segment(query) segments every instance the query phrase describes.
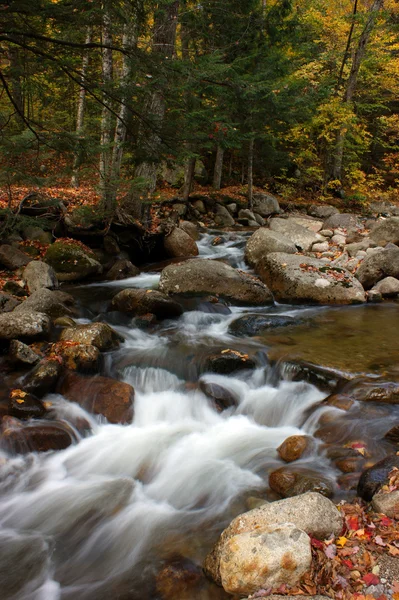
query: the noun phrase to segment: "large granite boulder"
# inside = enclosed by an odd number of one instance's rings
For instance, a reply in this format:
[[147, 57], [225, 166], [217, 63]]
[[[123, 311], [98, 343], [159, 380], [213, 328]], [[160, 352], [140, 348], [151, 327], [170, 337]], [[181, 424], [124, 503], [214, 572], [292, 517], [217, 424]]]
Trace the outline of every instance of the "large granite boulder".
[[98, 322], [89, 324], [77, 325], [63, 329], [60, 336], [60, 340], [64, 342], [72, 342], [76, 344], [80, 344], [93, 346], [102, 351], [107, 351], [116, 349], [124, 338], [107, 324]]
[[149, 313], [154, 314], [160, 319], [177, 317], [181, 315], [183, 311], [182, 306], [177, 302], [168, 297], [163, 291], [128, 288], [118, 293], [112, 300], [109, 309], [112, 311], [119, 311], [137, 316], [144, 315]]
[[370, 234], [370, 238], [380, 246], [386, 246], [387, 243], [399, 244], [399, 217], [397, 216], [392, 217], [376, 223], [376, 224], [372, 229]]
[[275, 252], [282, 252], [290, 254], [293, 254], [297, 252], [297, 248], [294, 242], [289, 239], [283, 234], [265, 227], [262, 227], [255, 232], [247, 241], [245, 252], [245, 259], [249, 266], [250, 266], [256, 270], [259, 261], [268, 254]]
[[235, 223], [234, 219], [231, 215], [227, 208], [222, 205], [218, 203], [216, 206], [215, 215], [215, 223], [222, 227], [232, 227]]
[[318, 242], [319, 238], [316, 233], [311, 231], [306, 227], [297, 223], [294, 219], [289, 218], [285, 219], [279, 218], [273, 218], [270, 222], [270, 229], [284, 235], [287, 238], [294, 243], [298, 250], [309, 251], [314, 243]]
[[369, 289], [382, 279], [389, 277], [399, 278], [399, 247], [393, 244], [388, 244], [390, 245], [381, 250], [377, 250], [366, 256], [360, 265], [357, 271], [356, 276], [365, 289]]
[[194, 259], [181, 263], [167, 266], [162, 272], [159, 287], [161, 291], [170, 294], [217, 294], [231, 301], [253, 305], [271, 304], [273, 300], [269, 289], [260, 281], [224, 263], [212, 260]]
[[281, 253], [271, 253], [258, 264], [257, 270], [262, 280], [268, 285], [277, 301], [293, 303], [340, 304], [350, 304], [366, 302], [365, 293], [361, 284], [354, 278], [350, 272], [338, 267], [333, 267], [320, 260], [308, 257]]
[[91, 275], [95, 275], [102, 272], [102, 267], [91, 250], [76, 240], [64, 239], [60, 239], [49, 247], [44, 258], [45, 262], [52, 266], [56, 274], [59, 281], [71, 281], [83, 279]]
[[14, 309], [13, 314], [21, 314], [29, 312], [40, 312], [46, 314], [52, 318], [56, 318], [72, 314], [71, 310], [64, 302], [65, 299], [68, 303], [68, 295], [64, 296], [64, 292], [53, 291], [43, 287], [32, 293], [30, 297]]
[[13, 312], [10, 313], [0, 314], [0, 340], [11, 340], [13, 339], [32, 340], [45, 337], [49, 334], [51, 322], [49, 318], [46, 314], [39, 312], [28, 312], [20, 314]]
[[325, 220], [334, 215], [339, 213], [339, 210], [335, 207], [331, 205], [311, 205], [307, 213], [316, 218]]
[[281, 212], [278, 200], [273, 196], [269, 194], [257, 192], [253, 196], [253, 211], [257, 213], [262, 217], [267, 217], [273, 214], [277, 214]]
[[164, 248], [168, 256], [172, 258], [178, 258], [188, 256], [197, 256], [199, 252], [197, 245], [192, 236], [182, 229], [176, 226], [164, 239]]
[[52, 289], [58, 288], [58, 281], [54, 269], [46, 263], [38, 260], [39, 261], [31, 261], [25, 268], [23, 272], [23, 278], [30, 294], [43, 288]]
[[33, 259], [28, 255], [13, 246], [6, 244], [0, 245], [0, 264], [10, 270], [15, 270], [19, 268], [24, 267]]
[[121, 259], [117, 260], [107, 272], [105, 278], [106, 280], [116, 281], [137, 276], [141, 271], [127, 259]]
[[327, 218], [324, 222], [323, 229], [344, 229], [349, 230], [360, 229], [364, 228], [360, 220], [357, 216], [350, 213], [336, 213]]

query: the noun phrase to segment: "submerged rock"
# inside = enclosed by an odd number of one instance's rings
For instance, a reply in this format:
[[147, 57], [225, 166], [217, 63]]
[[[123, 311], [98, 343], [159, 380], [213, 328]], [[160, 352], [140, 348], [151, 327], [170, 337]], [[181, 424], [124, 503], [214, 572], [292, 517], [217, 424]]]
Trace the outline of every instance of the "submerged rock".
[[239, 337], [244, 336], [254, 336], [259, 335], [271, 329], [272, 329], [300, 324], [300, 321], [289, 316], [249, 314], [250, 315], [245, 315], [233, 321], [229, 327], [229, 333]]
[[201, 391], [209, 398], [213, 401], [218, 411], [222, 411], [228, 408], [232, 407], [236, 407], [238, 404], [238, 400], [236, 396], [231, 392], [222, 386], [211, 382], [207, 382], [203, 380], [200, 380], [199, 385]]
[[256, 368], [256, 364], [254, 360], [247, 355], [234, 350], [227, 349], [211, 355], [206, 358], [204, 370], [207, 372], [211, 372], [226, 375], [239, 370], [252, 369]]
[[150, 313], [161, 319], [179, 317], [183, 312], [183, 308], [179, 303], [169, 297], [165, 293], [155, 290], [136, 289], [130, 288], [121, 291], [113, 298], [109, 307], [111, 311], [118, 311], [131, 314], [137, 316], [145, 315]]
[[34, 395], [18, 389], [11, 390], [9, 401], [9, 414], [18, 419], [39, 418], [43, 417], [47, 410], [43, 403]]
[[52, 421], [52, 422], [39, 421], [33, 424], [30, 420], [27, 425], [16, 419], [12, 419], [11, 422], [3, 419], [2, 435], [0, 439], [1, 444], [9, 451], [24, 454], [31, 452], [46, 452], [50, 450], [60, 450], [66, 448], [76, 441], [73, 431], [65, 423]]
[[280, 458], [286, 462], [291, 462], [295, 461], [299, 459], [303, 456], [310, 453], [314, 446], [314, 441], [311, 436], [299, 435], [295, 435], [287, 438], [277, 449]]

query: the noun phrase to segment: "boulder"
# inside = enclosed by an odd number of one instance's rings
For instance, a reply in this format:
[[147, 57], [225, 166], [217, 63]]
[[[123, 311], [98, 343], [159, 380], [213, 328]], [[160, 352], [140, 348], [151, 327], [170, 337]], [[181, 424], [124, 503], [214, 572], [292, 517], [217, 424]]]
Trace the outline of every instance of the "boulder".
[[10, 313], [0, 314], [0, 340], [9, 340], [16, 339], [31, 340], [45, 337], [49, 334], [51, 322], [49, 318], [46, 314], [39, 312], [28, 312], [19, 314], [14, 312]]
[[399, 279], [392, 277], [386, 277], [378, 282], [372, 289], [377, 291], [377, 292], [381, 293], [382, 297], [393, 297], [398, 296], [399, 292]]
[[43, 288], [52, 289], [58, 288], [58, 281], [54, 269], [46, 263], [38, 260], [39, 261], [31, 261], [25, 268], [23, 272], [23, 278], [30, 294]]
[[227, 349], [216, 353], [215, 353], [207, 357], [204, 368], [205, 372], [211, 372], [224, 375], [230, 374], [239, 370], [253, 369], [256, 368], [256, 364], [254, 360], [247, 355], [234, 350]]
[[381, 250], [374, 251], [373, 253], [367, 255], [359, 267], [356, 276], [365, 289], [370, 289], [381, 280], [387, 277], [399, 278], [399, 246], [392, 245]]
[[262, 227], [266, 225], [266, 220], [259, 214], [255, 212], [254, 214], [255, 218], [256, 221], [258, 225]]
[[300, 529], [316, 539], [324, 540], [332, 535], [337, 536], [341, 533], [343, 526], [343, 517], [333, 503], [327, 498], [316, 492], [309, 492], [299, 496], [265, 504], [248, 512], [238, 515], [222, 533], [214, 547], [205, 559], [204, 568], [206, 574], [216, 582], [220, 584], [220, 554], [225, 543], [235, 536], [245, 533], [269, 531], [273, 527], [289, 523]]
[[395, 490], [388, 493], [384, 491], [379, 492], [373, 496], [372, 501], [372, 506], [375, 511], [379, 513], [382, 513], [391, 518], [399, 519], [399, 490]]
[[[72, 327], [67, 327], [61, 332], [60, 339], [63, 342], [73, 342], [77, 344], [88, 346], [93, 346], [101, 351], [109, 351], [118, 348], [120, 343], [124, 338], [107, 324], [98, 322], [81, 325], [76, 325]], [[90, 355], [94, 358], [93, 352], [89, 351]]]
[[140, 274], [140, 270], [128, 260], [124, 259], [116, 261], [106, 274], [105, 279], [112, 281], [117, 281], [128, 278], [134, 277]]
[[109, 255], [113, 256], [117, 256], [121, 251], [119, 246], [118, 243], [115, 238], [110, 235], [108, 235], [104, 237], [103, 244], [104, 251]]
[[238, 218], [241, 219], [249, 221], [254, 221], [257, 223], [254, 213], [251, 210], [247, 209], [240, 209], [238, 213]]
[[200, 237], [198, 227], [195, 223], [188, 221], [180, 221], [179, 226], [179, 228], [189, 235], [194, 241], [198, 241]]
[[66, 448], [76, 441], [73, 431], [66, 423], [53, 421], [51, 422], [39, 421], [36, 423], [29, 422], [24, 424], [16, 419], [9, 420], [3, 419], [2, 435], [0, 439], [1, 443], [8, 451], [20, 454], [25, 454], [31, 452], [46, 452], [50, 450], [61, 450]]
[[222, 386], [211, 382], [200, 380], [199, 385], [200, 390], [209, 398], [212, 400], [217, 410], [220, 412], [231, 407], [236, 407], [238, 404], [238, 398], [231, 392]]
[[29, 393], [19, 389], [15, 389], [10, 392], [9, 401], [9, 414], [15, 418], [24, 420], [30, 418], [40, 418], [44, 416], [47, 411], [46, 408], [39, 398]]
[[52, 266], [56, 274], [59, 281], [73, 281], [83, 279], [91, 275], [95, 275], [102, 272], [102, 266], [95, 258], [94, 253], [88, 248], [76, 240], [61, 239], [49, 246], [44, 258], [45, 262]]
[[139, 289], [130, 288], [121, 291], [113, 298], [109, 307], [111, 311], [118, 311], [138, 316], [150, 313], [155, 314], [159, 319], [179, 317], [183, 313], [183, 309], [181, 305], [167, 296], [163, 291]]
[[49, 231], [45, 231], [41, 228], [36, 226], [28, 226], [23, 229], [22, 234], [25, 240], [33, 241], [37, 241], [44, 245], [51, 244], [52, 240], [52, 235]]
[[270, 288], [276, 300], [280, 302], [328, 304], [351, 304], [365, 302], [366, 298], [362, 285], [354, 278], [350, 272], [338, 267], [332, 267], [320, 260], [308, 257], [281, 253], [271, 253], [258, 264], [257, 270], [261, 278]]
[[56, 359], [46, 359], [48, 358], [42, 360], [24, 377], [22, 386], [25, 391], [32, 393], [41, 398], [46, 394], [55, 390], [56, 385], [62, 370], [62, 366], [60, 361]]
[[57, 390], [71, 401], [76, 402], [91, 413], [102, 415], [111, 423], [120, 423], [125, 424], [131, 422], [133, 417], [133, 409], [134, 391], [133, 387], [126, 383], [118, 381], [108, 377], [99, 376], [93, 377], [84, 377], [68, 370]]
[[297, 249], [294, 243], [287, 238], [284, 234], [263, 227], [259, 229], [248, 239], [245, 250], [245, 259], [248, 264], [249, 265], [256, 270], [258, 263], [268, 254], [274, 252], [282, 252], [290, 254], [296, 253]]
[[228, 209], [222, 205], [218, 203], [216, 206], [215, 215], [215, 223], [222, 227], [230, 227], [234, 226], [235, 222]]
[[327, 497], [332, 497], [334, 490], [333, 482], [319, 473], [310, 469], [297, 467], [297, 466], [288, 467], [284, 466], [271, 473], [269, 477], [269, 484], [270, 488], [284, 498], [301, 495], [307, 492], [317, 492]]
[[339, 213], [339, 211], [336, 207], [329, 205], [313, 205], [309, 208], [308, 212], [310, 215], [316, 218], [325, 220], [334, 215]]
[[22, 302], [13, 296], [2, 292], [1, 292], [0, 293], [0, 313], [5, 313], [13, 311], [13, 310]]
[[345, 249], [349, 256], [352, 257], [358, 256], [357, 255], [359, 251], [364, 251], [371, 247], [375, 246], [375, 242], [374, 242], [369, 238], [364, 238], [362, 241], [353, 243], [347, 244]]
[[337, 213], [332, 215], [325, 220], [323, 225], [323, 229], [336, 229], [340, 228], [348, 230], [349, 229], [355, 229], [363, 227], [361, 222], [357, 216], [350, 213]]
[[255, 531], [239, 534], [227, 540], [220, 552], [220, 582], [224, 590], [231, 594], [251, 594], [261, 589], [276, 588], [282, 584], [293, 586], [299, 583], [300, 578], [310, 569], [312, 558], [310, 538], [305, 532], [290, 524], [282, 524], [261, 532]]
[[254, 193], [253, 196], [253, 211], [257, 213], [262, 217], [267, 217], [273, 214], [276, 214], [282, 212], [280, 208], [278, 200], [273, 196], [269, 194], [265, 193]]
[[89, 372], [96, 372], [98, 369], [100, 358], [100, 350], [94, 345], [77, 343], [72, 345], [61, 346], [58, 351], [59, 355], [62, 357], [65, 367], [71, 370], [88, 373]]
[[279, 315], [246, 314], [233, 321], [229, 326], [229, 333], [239, 337], [253, 336], [260, 335], [265, 332], [273, 329], [295, 325], [301, 322], [300, 321], [289, 316]]
[[4, 244], [0, 246], [0, 264], [10, 270], [15, 270], [19, 268], [24, 267], [33, 259], [20, 250], [10, 245]]
[[164, 239], [164, 248], [168, 256], [174, 258], [189, 256], [197, 256], [199, 253], [197, 245], [192, 237], [182, 229], [175, 227]]
[[347, 394], [353, 399], [362, 402], [372, 402], [385, 403], [394, 405], [399, 404], [399, 383], [395, 382], [386, 382], [373, 379], [365, 380], [354, 379], [349, 382], [340, 390], [342, 394]]
[[390, 473], [394, 467], [399, 468], [399, 456], [395, 454], [386, 457], [363, 471], [358, 482], [357, 493], [360, 497], [367, 501], [371, 501], [374, 495], [387, 483]]
[[24, 313], [36, 312], [45, 314], [54, 319], [63, 316], [72, 314], [71, 309], [66, 306], [60, 297], [57, 291], [52, 291], [46, 288], [41, 288], [31, 294], [24, 302], [20, 304], [14, 309], [13, 314], [20, 315]]
[[292, 222], [304, 227], [310, 231], [314, 233], [320, 232], [323, 226], [323, 220], [320, 220], [303, 215], [301, 216], [290, 216], [289, 218]]
[[170, 294], [217, 294], [233, 302], [257, 305], [272, 304], [273, 300], [269, 289], [260, 281], [224, 263], [212, 260], [194, 259], [181, 263], [167, 266], [162, 272], [159, 287], [161, 291]]
[[12, 340], [10, 344], [9, 351], [9, 355], [13, 362], [20, 363], [24, 365], [34, 365], [40, 361], [40, 355], [38, 354], [27, 345], [22, 342], [18, 340]]
[[312, 252], [319, 253], [323, 252], [327, 252], [329, 249], [329, 244], [326, 240], [325, 242], [318, 242], [312, 245]]
[[341, 247], [345, 246], [346, 242], [346, 238], [344, 235], [338, 234], [334, 234], [331, 239], [331, 243], [339, 247]]
[[384, 220], [377, 222], [370, 232], [370, 238], [379, 246], [386, 246], [386, 244], [391, 242], [395, 244], [399, 244], [399, 216], [395, 216]]
[[310, 453], [314, 447], [314, 441], [311, 436], [299, 435], [294, 435], [287, 438], [277, 449], [280, 458], [286, 462], [291, 462], [295, 461], [299, 459], [303, 456]]
[[319, 239], [315, 233], [297, 223], [292, 219], [274, 218], [270, 220], [270, 229], [280, 233], [287, 237], [290, 241], [294, 243], [297, 248], [303, 251], [309, 251], [315, 242], [319, 241]]
[[207, 211], [204, 203], [203, 200], [199, 199], [192, 202], [192, 204], [193, 208], [199, 212], [201, 214], [205, 214]]

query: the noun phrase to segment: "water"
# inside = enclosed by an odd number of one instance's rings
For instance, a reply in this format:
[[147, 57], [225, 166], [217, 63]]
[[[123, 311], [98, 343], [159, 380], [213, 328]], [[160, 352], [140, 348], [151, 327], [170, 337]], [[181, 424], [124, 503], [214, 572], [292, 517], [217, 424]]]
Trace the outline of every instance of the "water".
[[[373, 457], [390, 450], [388, 442], [380, 443], [381, 434], [399, 419], [396, 407], [354, 404], [349, 412], [319, 405], [326, 394], [309, 383], [281, 378], [281, 369], [271, 367], [270, 359], [301, 358], [336, 368], [345, 368], [355, 375], [363, 372], [378, 374], [386, 352], [383, 324], [398, 318], [398, 305], [345, 309], [278, 306], [259, 308], [231, 306], [219, 313], [197, 301], [177, 320], [166, 321], [144, 332], [125, 322], [112, 325], [125, 336], [125, 343], [116, 351], [105, 356], [103, 372], [135, 386], [135, 418], [131, 425], [111, 425], [56, 395], [48, 396], [54, 417], [74, 424], [79, 417], [87, 420], [92, 431], [68, 449], [51, 455], [0, 456], [0, 572], [9, 572], [7, 556], [15, 545], [15, 586], [7, 591], [4, 600], [84, 600], [187, 599], [216, 600], [226, 597], [222, 591], [201, 579], [201, 587], [193, 591], [161, 592], [156, 582], [160, 569], [178, 556], [199, 566], [223, 527], [238, 513], [248, 509], [249, 497], [274, 498], [267, 488], [268, 474], [283, 465], [276, 450], [287, 437], [298, 434], [315, 435], [312, 453], [296, 463], [330, 479], [337, 499], [348, 493], [340, 483], [342, 475], [328, 453], [329, 448], [366, 439]], [[156, 287], [160, 274], [146, 273], [128, 280], [75, 289], [86, 322], [105, 310], [110, 296], [127, 287]], [[234, 337], [229, 330], [231, 322], [248, 313], [292, 316], [302, 323], [253, 337]], [[205, 373], [205, 359], [210, 353], [229, 348], [246, 353], [256, 360], [257, 369], [228, 376]], [[224, 234], [225, 243], [215, 247], [210, 244], [216, 234], [205, 234], [199, 244], [202, 257], [229, 259], [233, 265], [242, 268], [246, 234]], [[236, 405], [219, 413], [197, 382], [220, 385], [234, 397]], [[393, 331], [388, 334], [388, 346], [399, 352]], [[361, 356], [367, 338], [372, 349]], [[326, 442], [323, 433], [326, 428], [332, 441]], [[394, 376], [394, 361], [389, 361], [390, 374]]]

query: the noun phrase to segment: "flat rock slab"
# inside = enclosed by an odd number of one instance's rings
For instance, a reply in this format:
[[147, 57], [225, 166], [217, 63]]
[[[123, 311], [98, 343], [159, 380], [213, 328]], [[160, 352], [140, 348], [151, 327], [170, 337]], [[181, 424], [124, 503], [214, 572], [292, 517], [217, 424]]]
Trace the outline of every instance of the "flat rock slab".
[[300, 224], [298, 224], [294, 218], [283, 219], [281, 218], [273, 218], [270, 222], [270, 229], [284, 235], [302, 251], [309, 251], [315, 242], [319, 241], [319, 237], [312, 231]]

